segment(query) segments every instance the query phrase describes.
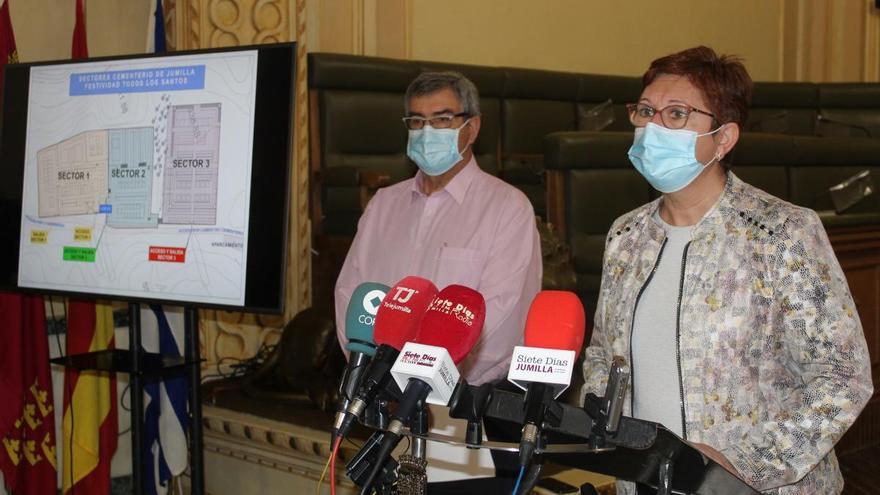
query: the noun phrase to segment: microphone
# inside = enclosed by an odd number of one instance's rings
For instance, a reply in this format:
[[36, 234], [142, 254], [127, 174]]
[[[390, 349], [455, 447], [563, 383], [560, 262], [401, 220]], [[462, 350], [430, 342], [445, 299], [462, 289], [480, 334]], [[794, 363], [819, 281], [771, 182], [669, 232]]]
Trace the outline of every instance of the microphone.
[[346, 312], [345, 325], [345, 334], [348, 341], [346, 348], [350, 353], [349, 361], [339, 385], [340, 401], [331, 435], [331, 445], [333, 445], [345, 413], [356, 394], [363, 375], [371, 359], [376, 352], [376, 347], [373, 334], [375, 318], [382, 301], [389, 290], [387, 285], [371, 282], [367, 282], [359, 285], [353, 292]]
[[[450, 285], [437, 294], [422, 319], [420, 330], [414, 341], [405, 344], [391, 370], [394, 380], [404, 392], [380, 446], [378, 456], [380, 460], [387, 458], [400, 441], [404, 425], [415, 414], [423, 411], [425, 403], [447, 406], [460, 376], [456, 366], [468, 354], [479, 338], [485, 319], [485, 300], [479, 292], [461, 285]], [[372, 475], [364, 486], [364, 491], [369, 490]]]
[[358, 390], [348, 407], [334, 425], [338, 435], [347, 436], [355, 420], [361, 417], [364, 411], [390, 382], [390, 370], [404, 343], [413, 340], [419, 329], [422, 318], [438, 291], [432, 282], [420, 277], [408, 276], [398, 282], [387, 293], [378, 308], [373, 329], [374, 342], [378, 347], [371, 361], [362, 376]]
[[541, 291], [536, 295], [529, 309], [525, 330], [524, 346], [515, 347], [507, 379], [526, 391], [523, 401], [524, 416], [519, 461], [521, 466], [527, 466], [537, 446], [543, 422], [553, 401], [569, 386], [574, 364], [583, 345], [585, 326], [585, 312], [579, 298], [574, 293], [566, 291]]

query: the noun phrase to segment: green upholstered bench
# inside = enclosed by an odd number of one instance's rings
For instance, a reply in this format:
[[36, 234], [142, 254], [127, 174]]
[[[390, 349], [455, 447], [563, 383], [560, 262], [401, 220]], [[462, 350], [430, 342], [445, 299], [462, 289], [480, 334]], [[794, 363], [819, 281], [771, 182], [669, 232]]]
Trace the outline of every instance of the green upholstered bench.
[[[598, 291], [605, 237], [615, 218], [657, 197], [656, 193], [634, 169], [627, 158], [627, 152], [632, 142], [632, 134], [627, 132], [561, 132], [549, 134], [545, 139], [545, 164], [547, 168], [548, 217], [571, 247], [581, 297], [588, 308], [593, 308]], [[755, 133], [743, 133], [732, 157], [732, 170], [744, 180], [778, 197], [818, 211], [828, 229], [846, 226], [866, 226], [880, 229], [880, 195], [871, 195], [842, 214], [835, 214], [828, 188], [864, 170], [869, 170], [874, 178], [880, 178], [880, 140], [849, 137], [821, 137]]]
[[[331, 259], [317, 261], [316, 275], [326, 279], [315, 282], [315, 297], [321, 302], [336, 276], [371, 188], [409, 178], [416, 170], [405, 155], [406, 133], [400, 120], [406, 86], [423, 70], [458, 70], [474, 81], [481, 93], [482, 129], [474, 148], [480, 167], [521, 189], [531, 200], [537, 214], [558, 225], [571, 245], [582, 295], [598, 288], [602, 239], [609, 224], [618, 215], [656, 196], [631, 168], [625, 156], [632, 134], [624, 104], [638, 99], [642, 80], [632, 77], [387, 59], [337, 54], [315, 53], [309, 55], [311, 198], [311, 214], [316, 249]], [[880, 84], [757, 82], [736, 170], [743, 178], [776, 195], [824, 211], [829, 205], [811, 204], [814, 189], [871, 164], [864, 160], [858, 165], [831, 165], [841, 146], [848, 155], [838, 161], [850, 164], [858, 149], [871, 154], [870, 145], [810, 141], [810, 136], [822, 135], [827, 139], [880, 137]], [[588, 201], [599, 194], [601, 209], [563, 210], [566, 186]], [[797, 162], [800, 149], [826, 160], [820, 164], [798, 166], [795, 172], [787, 164]], [[857, 225], [868, 218], [853, 215], [841, 217], [822, 214], [828, 223]], [[545, 137], [555, 132], [574, 133], [558, 139], [566, 145], [558, 150], [545, 148]], [[577, 132], [608, 134], [605, 138], [576, 139]], [[600, 124], [601, 130], [596, 132], [595, 110], [607, 107]], [[804, 136], [806, 141], [790, 140]]]

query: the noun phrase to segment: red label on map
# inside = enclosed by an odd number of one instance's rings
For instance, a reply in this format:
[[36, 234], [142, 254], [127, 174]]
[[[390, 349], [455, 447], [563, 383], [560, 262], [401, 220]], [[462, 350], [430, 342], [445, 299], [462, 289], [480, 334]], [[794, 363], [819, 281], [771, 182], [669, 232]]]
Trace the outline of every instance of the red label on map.
[[172, 262], [177, 262], [181, 263], [185, 262], [185, 248], [175, 247], [171, 247], [149, 246], [149, 261]]

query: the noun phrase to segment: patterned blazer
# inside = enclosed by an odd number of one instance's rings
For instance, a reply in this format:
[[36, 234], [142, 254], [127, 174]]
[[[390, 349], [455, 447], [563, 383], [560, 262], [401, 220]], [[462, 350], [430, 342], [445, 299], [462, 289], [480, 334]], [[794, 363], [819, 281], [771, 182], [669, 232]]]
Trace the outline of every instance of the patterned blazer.
[[[730, 173], [723, 194], [695, 228], [685, 251], [678, 326], [676, 330], [682, 427], [686, 440], [708, 444], [723, 453], [736, 468], [742, 478], [758, 490], [782, 494], [838, 494], [844, 485], [832, 447], [856, 418], [873, 393], [868, 352], [860, 321], [846, 281], [818, 216], [811, 210], [792, 205], [747, 184]], [[585, 351], [583, 396], [588, 392], [603, 394], [611, 357], [618, 354], [631, 361], [631, 333], [637, 300], [658, 260], [665, 242], [665, 231], [653, 218], [659, 199], [616, 219], [607, 238], [599, 300], [591, 342]], [[632, 399], [630, 387], [624, 413], [630, 414]]]

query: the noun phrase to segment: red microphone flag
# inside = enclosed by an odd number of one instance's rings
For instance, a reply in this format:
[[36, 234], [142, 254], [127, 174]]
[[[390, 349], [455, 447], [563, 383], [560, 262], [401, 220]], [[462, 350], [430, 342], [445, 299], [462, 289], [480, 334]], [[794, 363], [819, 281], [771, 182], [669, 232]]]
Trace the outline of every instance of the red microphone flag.
[[439, 290], [432, 282], [424, 278], [413, 276], [408, 276], [398, 282], [388, 291], [377, 312], [373, 332], [374, 342], [378, 345], [386, 344], [400, 351], [403, 344], [414, 339], [419, 330], [423, 316]]
[[531, 304], [526, 321], [524, 343], [525, 347], [533, 347], [550, 349], [571, 350], [575, 351], [576, 360], [583, 347], [585, 328], [585, 314], [583, 306], [577, 295], [572, 292], [546, 290], [538, 293]]
[[483, 296], [478, 292], [468, 287], [460, 285], [449, 285], [437, 294], [424, 316], [422, 320], [421, 328], [415, 340], [417, 343], [446, 348], [454, 362], [458, 364], [463, 360], [475, 345], [482, 331], [485, 319], [486, 308]]

